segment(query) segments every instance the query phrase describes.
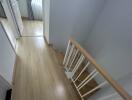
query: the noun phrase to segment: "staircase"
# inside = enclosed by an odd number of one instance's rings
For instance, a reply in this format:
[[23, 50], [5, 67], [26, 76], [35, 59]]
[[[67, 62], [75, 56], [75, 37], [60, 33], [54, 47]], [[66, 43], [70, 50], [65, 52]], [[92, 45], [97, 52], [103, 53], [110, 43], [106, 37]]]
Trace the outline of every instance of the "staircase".
[[[88, 98], [92, 95], [96, 93], [98, 91], [103, 87], [107, 85], [108, 87], [108, 85], [112, 86], [115, 91], [115, 93], [120, 95], [123, 100], [132, 100], [131, 96], [125, 91], [123, 87], [119, 84], [110, 76], [106, 70], [105, 70], [99, 65], [96, 62], [91, 56], [91, 55], [84, 50], [75, 40], [71, 38], [69, 40], [65, 56], [63, 61], [63, 65], [65, 69], [65, 73], [68, 79], [71, 80], [72, 83], [74, 88], [75, 88], [79, 95], [81, 99], [82, 100], [84, 100]], [[104, 81], [102, 83], [98, 84], [98, 83], [95, 79], [96, 75], [97, 76], [100, 75], [104, 78]], [[107, 98], [103, 100], [108, 100]], [[92, 70], [88, 70], [91, 69], [92, 67]]]

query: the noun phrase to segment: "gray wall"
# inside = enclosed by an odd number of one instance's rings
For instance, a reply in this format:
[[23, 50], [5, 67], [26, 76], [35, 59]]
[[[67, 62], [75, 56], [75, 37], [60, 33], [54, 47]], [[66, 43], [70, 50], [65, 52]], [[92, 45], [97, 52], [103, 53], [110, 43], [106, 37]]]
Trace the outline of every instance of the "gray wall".
[[[89, 38], [85, 41], [85, 47], [90, 54], [96, 59], [96, 61], [106, 69], [110, 75], [125, 87], [126, 90], [132, 95], [132, 70], [132, 62], [131, 64], [132, 56], [132, 45], [131, 47], [132, 39], [132, 5], [131, 7], [132, 1], [130, 0], [106, 0], [104, 8], [99, 17], [91, 32], [90, 31], [90, 35], [86, 36]], [[115, 92], [108, 88], [107, 89], [105, 88], [100, 91], [91, 98], [91, 100], [99, 100], [96, 98], [99, 98], [105, 95], [106, 94], [107, 95]], [[111, 97], [110, 99], [107, 100], [111, 100]]]
[[0, 74], [0, 100], [5, 100], [7, 90], [11, 88], [11, 84], [10, 86], [9, 84]]
[[65, 51], [65, 48], [67, 44], [69, 37], [71, 36], [77, 40], [77, 41], [83, 45], [84, 44], [84, 40], [87, 39], [88, 32], [89, 32], [94, 24], [99, 13], [102, 8], [103, 8], [104, 0], [51, 0], [50, 7], [50, 20], [49, 35], [49, 39], [50, 43], [52, 43], [55, 47], [56, 48], [62, 50], [60, 51]]
[[12, 84], [13, 71], [14, 67], [14, 66], [16, 55], [13, 49], [13, 48], [10, 43], [9, 39], [7, 37], [6, 33], [1, 24], [0, 22], [0, 74], [8, 83]]
[[[56, 48], [62, 50], [60, 51], [65, 51], [66, 45], [69, 37], [71, 36], [75, 38], [84, 48], [86, 48], [89, 53], [96, 59], [97, 63], [101, 65], [110, 73], [113, 78], [119, 81], [120, 79], [120, 81], [124, 80], [123, 77], [127, 77], [131, 72], [132, 74], [132, 65], [131, 61], [132, 57], [132, 52], [131, 54], [132, 48], [131, 44], [132, 42], [132, 5], [131, 7], [132, 1], [130, 0], [78, 0], [74, 1], [68, 0], [51, 0], [50, 14], [50, 18], [49, 39], [50, 41]], [[126, 81], [125, 86], [129, 88], [132, 84], [126, 85], [130, 81]], [[132, 79], [130, 76], [128, 80]]]
[[131, 61], [132, 57], [132, 45], [131, 47], [132, 39], [132, 5], [131, 7], [132, 1], [130, 0], [107, 0], [103, 11], [102, 12], [98, 20], [93, 28], [91, 33], [87, 36], [88, 38], [85, 42], [85, 46], [88, 51], [89, 51], [99, 64], [100, 64], [116, 79], [118, 79], [132, 72], [132, 65]]

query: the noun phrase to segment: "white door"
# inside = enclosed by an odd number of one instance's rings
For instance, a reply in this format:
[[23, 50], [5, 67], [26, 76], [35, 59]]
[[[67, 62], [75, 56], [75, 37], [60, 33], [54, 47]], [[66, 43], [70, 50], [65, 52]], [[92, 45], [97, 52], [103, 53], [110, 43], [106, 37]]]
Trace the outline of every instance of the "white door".
[[17, 38], [21, 36], [23, 30], [23, 26], [21, 17], [19, 9], [18, 4], [16, 0], [2, 0], [1, 2], [6, 14], [7, 18], [10, 23], [12, 28], [14, 31], [14, 36]]
[[17, 25], [21, 35], [22, 35], [23, 29], [23, 25], [21, 16], [18, 4], [18, 1], [14, 0], [10, 0], [10, 1], [12, 8], [12, 9], [16, 22]]

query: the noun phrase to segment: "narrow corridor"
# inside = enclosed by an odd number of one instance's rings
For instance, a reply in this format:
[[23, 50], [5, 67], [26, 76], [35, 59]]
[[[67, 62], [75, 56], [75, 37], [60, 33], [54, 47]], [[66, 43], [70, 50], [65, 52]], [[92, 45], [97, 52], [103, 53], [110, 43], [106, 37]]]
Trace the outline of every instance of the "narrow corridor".
[[54, 53], [52, 49], [48, 46], [46, 44], [43, 37], [21, 37], [17, 42], [17, 58], [15, 68], [15, 73], [13, 89], [12, 100], [78, 100], [74, 92], [74, 91], [70, 85], [70, 84], [64, 73], [62, 66], [61, 66], [56, 62], [56, 58]]

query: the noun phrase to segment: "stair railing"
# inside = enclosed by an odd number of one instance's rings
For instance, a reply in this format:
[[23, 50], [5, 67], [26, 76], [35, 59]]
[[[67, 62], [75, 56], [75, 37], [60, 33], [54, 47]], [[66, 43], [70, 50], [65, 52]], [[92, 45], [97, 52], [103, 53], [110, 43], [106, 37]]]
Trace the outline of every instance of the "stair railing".
[[[122, 86], [115, 81], [107, 72], [105, 69], [104, 69], [98, 64], [96, 62], [91, 56], [91, 55], [82, 48], [74, 39], [70, 38], [68, 44], [67, 48], [63, 62], [64, 67], [66, 71], [66, 73], [69, 73], [68, 76], [70, 78], [79, 94], [82, 100], [84, 100], [85, 97], [90, 94], [94, 92], [100, 88], [107, 84], [110, 84], [116, 91], [124, 100], [132, 100], [131, 96], [124, 90]], [[86, 92], [86, 93], [82, 95], [80, 91], [80, 90], [94, 78], [99, 74], [106, 80], [91, 90]], [[94, 65], [94, 67], [95, 69], [90, 73], [89, 74], [78, 86], [76, 83], [76, 82], [82, 74], [89, 66], [90, 64]], [[77, 76], [78, 77], [73, 77], [77, 71], [84, 60], [87, 61], [86, 65], [82, 68], [80, 72]], [[79, 57], [78, 55], [79, 53]]]

